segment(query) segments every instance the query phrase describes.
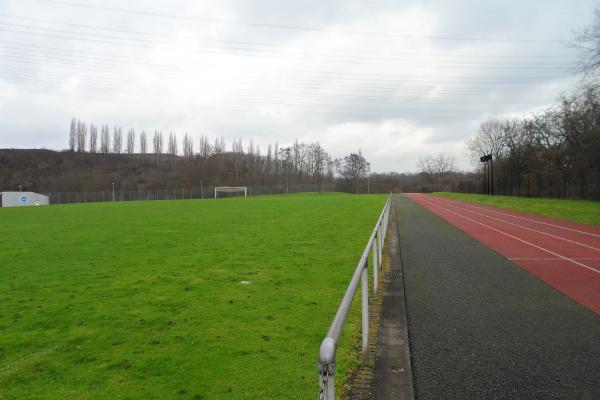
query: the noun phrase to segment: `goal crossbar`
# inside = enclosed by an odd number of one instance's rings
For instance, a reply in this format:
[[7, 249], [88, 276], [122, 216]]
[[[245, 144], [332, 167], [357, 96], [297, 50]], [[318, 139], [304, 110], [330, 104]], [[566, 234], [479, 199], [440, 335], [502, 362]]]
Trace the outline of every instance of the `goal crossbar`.
[[241, 187], [215, 187], [215, 199], [218, 198], [218, 193], [221, 192], [229, 193], [240, 192], [244, 191], [244, 196], [246, 199], [247, 195], [247, 188], [248, 187], [245, 186]]

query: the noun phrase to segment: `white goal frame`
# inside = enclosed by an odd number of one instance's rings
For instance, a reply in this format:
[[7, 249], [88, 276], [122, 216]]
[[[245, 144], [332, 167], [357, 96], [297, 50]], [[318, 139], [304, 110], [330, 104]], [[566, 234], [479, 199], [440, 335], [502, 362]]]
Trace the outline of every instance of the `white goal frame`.
[[215, 190], [214, 195], [216, 200], [218, 197], [218, 192], [231, 193], [244, 191], [244, 197], [247, 198], [247, 188], [248, 187], [245, 186], [241, 187], [215, 187]]

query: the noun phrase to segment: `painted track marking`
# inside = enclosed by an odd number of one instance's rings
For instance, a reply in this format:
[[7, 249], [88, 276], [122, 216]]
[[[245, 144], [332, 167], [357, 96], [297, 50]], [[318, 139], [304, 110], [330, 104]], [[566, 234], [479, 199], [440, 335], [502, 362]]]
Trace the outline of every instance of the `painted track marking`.
[[[512, 258], [508, 258], [509, 260], [514, 261], [559, 261], [563, 259], [559, 258], [554, 258], [532, 257], [514, 257]], [[600, 258], [575, 258], [577, 257], [571, 259], [574, 259], [572, 260], [591, 261], [600, 261]]]
[[[483, 213], [477, 212], [464, 207], [460, 207], [457, 205], [452, 204], [448, 206], [454, 207], [460, 210], [484, 216], [484, 217], [498, 221], [504, 223], [516, 226], [520, 228], [529, 230], [540, 234], [545, 235], [562, 240], [600, 252], [600, 248], [595, 247], [582, 243], [559, 236], [548, 233], [531, 228], [511, 222], [499, 219], [499, 218], [492, 217]], [[444, 204], [443, 200], [441, 203]], [[436, 203], [432, 202], [434, 204]]]
[[565, 260], [596, 273], [600, 275], [600, 271], [594, 268], [586, 265], [568, 257], [562, 255], [554, 252], [520, 238], [485, 224], [471, 218], [458, 213], [446, 208], [430, 202], [425, 200], [421, 200], [428, 204], [445, 210], [451, 213], [489, 229], [497, 232], [526, 244], [553, 255], [563, 260]]
[[[478, 206], [471, 203], [467, 203], [478, 209], [488, 211], [499, 214], [540, 224], [551, 226], [557, 228], [571, 231], [600, 238], [600, 234], [597, 234], [563, 226], [546, 222], [536, 220], [520, 216], [505, 212], [494, 210], [490, 208]], [[459, 203], [458, 201], [449, 199], [445, 199], [451, 202], [455, 202]]]

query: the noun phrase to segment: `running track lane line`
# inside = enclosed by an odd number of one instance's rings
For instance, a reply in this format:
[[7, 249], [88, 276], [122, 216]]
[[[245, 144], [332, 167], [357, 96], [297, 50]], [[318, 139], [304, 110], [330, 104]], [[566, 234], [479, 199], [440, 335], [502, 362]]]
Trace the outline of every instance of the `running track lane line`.
[[[492, 207], [484, 207], [470, 203], [466, 203], [474, 207], [475, 208], [511, 217], [528, 221], [535, 223], [541, 224], [557, 228], [571, 231], [586, 235], [588, 235], [600, 238], [600, 234], [597, 234], [580, 230], [559, 225], [545, 222], [512, 214], [507, 212], [503, 212], [492, 209]], [[444, 199], [449, 202], [460, 203], [460, 202], [455, 200], [449, 199]], [[549, 216], [545, 218], [550, 218]]]
[[[493, 220], [512, 225], [544, 235], [546, 235], [558, 239], [563, 240], [570, 243], [588, 248], [600, 252], [600, 248], [595, 247], [582, 243], [559, 236], [548, 233], [531, 228], [511, 222], [490, 216], [476, 211], [470, 210], [467, 208], [458, 206], [458, 205], [451, 204], [448, 206], [454, 207], [460, 210], [480, 215]], [[444, 204], [444, 201], [440, 201], [441, 204]], [[435, 204], [435, 201], [431, 201], [431, 202]], [[480, 208], [474, 207], [478, 209]]]
[[[510, 257], [507, 259], [512, 260], [521, 261], [519, 260], [527, 261], [559, 261], [563, 259], [559, 258], [554, 258], [534, 257]], [[573, 260], [579, 260], [600, 261], [600, 258], [584, 258], [572, 257]]]
[[600, 271], [594, 268], [574, 260], [568, 257], [564, 256], [522, 239], [490, 226], [482, 223], [471, 218], [455, 212], [451, 210], [446, 208], [430, 202], [426, 200], [420, 200], [430, 205], [446, 210], [446, 211], [468, 220], [484, 227], [502, 234], [506, 236], [531, 246], [548, 253], [567, 261], [596, 273], [600, 275]]

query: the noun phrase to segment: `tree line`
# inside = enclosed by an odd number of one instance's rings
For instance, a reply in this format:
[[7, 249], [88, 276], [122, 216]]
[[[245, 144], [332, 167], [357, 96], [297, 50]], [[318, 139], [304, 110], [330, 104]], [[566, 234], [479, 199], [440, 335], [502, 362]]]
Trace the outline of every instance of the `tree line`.
[[600, 7], [595, 12], [595, 20], [593, 24], [579, 33], [572, 44], [580, 51], [580, 65], [581, 80], [571, 93], [560, 96], [555, 104], [547, 109], [522, 118], [489, 118], [481, 122], [476, 135], [466, 143], [475, 161], [490, 159], [479, 167], [479, 178], [474, 186], [475, 191], [483, 192], [486, 184], [485, 168], [493, 169], [493, 175], [487, 180], [493, 182], [494, 193], [525, 196], [575, 198], [600, 200], [600, 86], [599, 82], [600, 64]]
[[311, 184], [319, 186], [325, 183], [339, 184], [342, 190], [356, 192], [360, 190], [358, 182], [370, 172], [370, 164], [360, 151], [335, 160], [321, 145], [318, 141], [307, 143], [296, 140], [289, 145], [269, 144], [264, 150], [252, 140], [245, 144], [241, 138], [235, 138], [229, 145], [221, 135], [211, 140], [205, 135], [200, 135], [196, 140], [187, 131], [180, 142], [175, 132], [164, 133], [156, 129], [152, 134], [142, 131], [138, 134], [133, 128], [125, 130], [119, 126], [98, 125], [74, 118], [69, 125], [68, 150], [59, 157], [49, 157], [53, 161], [40, 164], [62, 164], [62, 168], [53, 168], [53, 174], [69, 174], [69, 179], [47, 177], [51, 181], [36, 190], [55, 191], [100, 191], [115, 182], [120, 189], [134, 191], [155, 188], [190, 188], [202, 185], [294, 185]]
[[588, 86], [572, 94], [561, 98], [558, 104], [544, 111], [525, 118], [504, 119], [500, 118], [491, 118], [482, 122], [476, 135], [467, 143], [472, 155], [477, 158], [490, 153], [492, 157], [496, 193], [512, 195], [596, 199], [600, 199], [600, 93], [597, 87]]

